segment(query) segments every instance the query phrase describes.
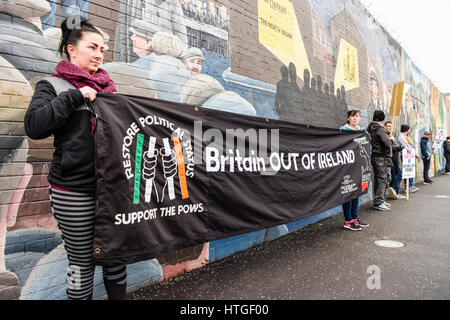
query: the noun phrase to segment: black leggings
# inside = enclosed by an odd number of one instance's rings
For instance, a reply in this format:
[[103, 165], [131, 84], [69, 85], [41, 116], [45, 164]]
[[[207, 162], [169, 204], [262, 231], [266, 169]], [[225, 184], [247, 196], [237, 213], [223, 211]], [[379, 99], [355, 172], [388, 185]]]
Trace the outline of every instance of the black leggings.
[[[66, 284], [66, 288], [68, 299], [73, 300], [92, 300], [94, 274], [95, 270], [92, 257], [93, 253], [94, 226], [95, 210], [95, 196], [90, 194], [57, 189], [50, 185], [49, 189], [51, 208], [62, 234], [62, 238], [69, 262], [69, 266], [67, 270]], [[125, 265], [117, 265], [118, 266], [103, 267], [103, 277], [106, 290], [109, 299], [118, 300], [124, 300], [126, 296], [126, 279], [127, 277]]]

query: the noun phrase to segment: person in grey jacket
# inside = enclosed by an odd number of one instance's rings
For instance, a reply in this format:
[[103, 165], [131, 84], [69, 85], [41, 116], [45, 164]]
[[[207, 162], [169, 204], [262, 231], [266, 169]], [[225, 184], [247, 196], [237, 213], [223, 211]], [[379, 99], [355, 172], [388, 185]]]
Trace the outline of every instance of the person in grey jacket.
[[[401, 127], [400, 133], [397, 139], [401, 146], [409, 152], [411, 151], [409, 150], [415, 150], [415, 147], [409, 135], [411, 131], [410, 126], [406, 124], [402, 124]], [[420, 190], [420, 189], [414, 186], [413, 183], [414, 179], [413, 178], [409, 178], [409, 188], [412, 193], [416, 193], [415, 192]], [[414, 152], [417, 159], [419, 158], [418, 152]], [[406, 179], [405, 181], [405, 187], [406, 185]]]
[[[391, 168], [391, 182], [388, 190], [392, 198], [396, 200], [399, 199], [403, 199], [406, 197], [399, 193], [399, 189], [401, 184], [402, 178], [402, 168], [401, 156], [403, 148], [400, 144], [397, 139], [394, 138], [392, 148], [393, 155], [392, 156], [393, 165]], [[386, 121], [384, 125], [385, 128], [390, 134], [392, 129], [393, 130], [391, 121]]]
[[420, 143], [421, 151], [421, 155], [423, 162], [423, 172], [424, 184], [430, 184], [434, 181], [429, 178], [429, 172], [431, 160], [431, 157], [433, 154], [430, 142], [429, 141], [431, 134], [429, 131], [426, 131], [423, 136]]

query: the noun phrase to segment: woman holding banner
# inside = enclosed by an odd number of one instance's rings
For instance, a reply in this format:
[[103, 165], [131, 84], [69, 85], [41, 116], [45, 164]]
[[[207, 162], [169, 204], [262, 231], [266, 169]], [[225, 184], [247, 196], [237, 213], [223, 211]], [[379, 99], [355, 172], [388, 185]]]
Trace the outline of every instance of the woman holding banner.
[[[344, 228], [350, 230], [355, 231], [359, 231], [369, 226], [370, 225], [359, 220], [358, 215], [359, 201], [359, 197], [342, 205], [345, 219]], [[365, 128], [359, 126], [360, 116], [360, 110], [352, 110], [347, 112], [347, 116], [348, 120], [344, 126], [340, 127], [341, 130], [352, 130], [354, 131], [365, 130]]]
[[[55, 68], [57, 73], [37, 83], [35, 92], [24, 119], [25, 132], [32, 139], [43, 139], [53, 135], [55, 149], [51, 167], [48, 177], [51, 207], [61, 231], [69, 262], [66, 281], [68, 299], [92, 299], [94, 274], [93, 253], [94, 223], [96, 202], [95, 195], [96, 183], [94, 138], [95, 126], [95, 114], [85, 101], [93, 101], [96, 97], [97, 92], [116, 93], [116, 87], [108, 73], [99, 67], [103, 63], [104, 40], [101, 32], [86, 20], [78, 16], [65, 19], [61, 25], [62, 38], [59, 50], [61, 56], [66, 55], [68, 61], [61, 61]], [[126, 265], [103, 267], [103, 275], [106, 291], [110, 299], [125, 299], [126, 291]]]

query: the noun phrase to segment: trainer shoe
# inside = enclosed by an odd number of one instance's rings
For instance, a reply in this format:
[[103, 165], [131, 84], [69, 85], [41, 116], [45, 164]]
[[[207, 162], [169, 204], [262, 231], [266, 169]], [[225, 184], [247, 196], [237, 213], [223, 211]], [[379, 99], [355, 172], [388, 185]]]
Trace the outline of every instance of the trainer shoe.
[[431, 184], [432, 183], [428, 181], [424, 181], [424, 184], [427, 185]]
[[383, 204], [388, 207], [391, 208], [391, 204], [390, 204], [385, 201], [384, 200]]
[[398, 198], [398, 196], [395, 190], [394, 190], [391, 186], [388, 190], [392, 198], [393, 199], [397, 200]]
[[406, 196], [403, 195], [399, 193], [397, 196], [398, 196], [398, 199], [406, 199]]
[[343, 228], [344, 227], [346, 229], [354, 231], [358, 231], [362, 230], [361, 227], [356, 225], [356, 224], [351, 221], [346, 221], [345, 220]]
[[383, 203], [379, 205], [374, 205], [372, 208], [379, 211], [389, 211], [390, 209], [391, 208], [387, 206]]
[[410, 192], [414, 193], [420, 190], [420, 188], [413, 186], [412, 188], [411, 186]]
[[354, 219], [352, 222], [358, 227], [364, 228], [369, 227], [369, 224], [367, 223], [365, 223], [361, 221], [358, 219]]

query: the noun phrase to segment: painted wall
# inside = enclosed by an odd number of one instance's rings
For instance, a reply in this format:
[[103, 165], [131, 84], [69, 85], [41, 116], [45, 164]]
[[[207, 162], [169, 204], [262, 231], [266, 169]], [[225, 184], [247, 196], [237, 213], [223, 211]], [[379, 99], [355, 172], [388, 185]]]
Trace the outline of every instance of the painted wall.
[[[23, 118], [38, 80], [52, 73], [60, 58], [56, 52], [60, 35], [59, 24], [63, 18], [78, 13], [88, 18], [105, 33], [108, 47], [104, 65], [118, 85], [119, 92], [189, 103], [227, 111], [326, 127], [339, 127], [345, 122], [347, 109], [359, 108], [362, 112], [364, 125], [368, 124], [371, 115], [376, 108], [388, 111], [394, 83], [405, 79], [407, 86], [400, 121], [396, 121], [396, 130], [402, 122], [412, 126], [412, 136], [417, 147], [424, 131], [450, 133], [450, 104], [413, 63], [405, 51], [367, 12], [357, 1], [347, 0], [165, 0], [107, 0], [19, 0], [0, 3], [0, 261], [0, 299], [65, 299], [65, 275], [67, 260], [58, 228], [50, 210], [46, 178], [52, 156], [52, 138], [36, 141], [26, 138], [23, 127]], [[176, 251], [154, 259], [128, 266], [128, 291], [156, 282], [163, 281], [264, 242], [272, 240], [340, 212], [339, 207], [301, 221]], [[203, 55], [195, 70], [183, 58], [184, 50], [191, 47], [199, 48]], [[101, 298], [105, 296], [100, 269], [96, 270], [94, 298]], [[444, 162], [441, 149], [432, 161], [433, 174], [444, 168]], [[156, 37], [157, 32], [171, 32], [172, 37]], [[417, 162], [417, 177], [421, 176], [421, 163]], [[153, 52], [146, 46], [153, 40]], [[363, 203], [370, 201], [370, 196], [365, 196]]]

